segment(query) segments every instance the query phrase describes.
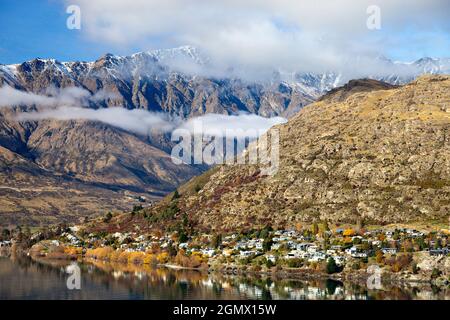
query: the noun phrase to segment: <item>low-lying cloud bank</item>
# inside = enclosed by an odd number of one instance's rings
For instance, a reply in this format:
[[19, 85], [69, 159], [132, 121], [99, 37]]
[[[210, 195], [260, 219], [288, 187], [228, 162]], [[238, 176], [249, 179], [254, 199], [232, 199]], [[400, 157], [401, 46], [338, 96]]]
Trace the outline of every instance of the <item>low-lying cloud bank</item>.
[[177, 121], [175, 120], [171, 121], [168, 116], [161, 113], [155, 113], [139, 109], [130, 110], [118, 107], [114, 108], [94, 109], [64, 106], [53, 109], [47, 109], [40, 111], [27, 112], [19, 113], [14, 119], [18, 121], [39, 121], [49, 119], [66, 121], [71, 120], [86, 120], [97, 121], [111, 125], [120, 128], [124, 130], [143, 135], [150, 133], [150, 131], [164, 132], [169, 132], [175, 128]]
[[202, 116], [190, 119], [178, 126], [177, 129], [184, 129], [194, 134], [198, 133], [218, 137], [228, 137], [226, 136], [241, 138], [241, 137], [256, 138], [265, 132], [274, 125], [281, 124], [287, 122], [286, 118], [279, 117], [265, 118], [258, 115], [252, 114], [224, 115], [220, 114], [207, 114]]
[[141, 109], [130, 110], [118, 107], [95, 109], [83, 107], [94, 101], [110, 96], [108, 92], [102, 92], [92, 95], [87, 90], [73, 87], [59, 90], [53, 89], [53, 94], [48, 96], [25, 92], [6, 86], [0, 88], [0, 107], [19, 105], [38, 105], [42, 107], [39, 111], [21, 112], [14, 116], [15, 121], [39, 121], [50, 119], [65, 121], [72, 120], [88, 120], [101, 122], [127, 131], [142, 135], [147, 135], [151, 133], [169, 133], [176, 129], [186, 130], [193, 134], [199, 134], [217, 136], [226, 136], [231, 130], [235, 136], [244, 135], [250, 138], [255, 138], [273, 126], [288, 121], [281, 117], [266, 118], [253, 114], [224, 115], [220, 114], [208, 114], [184, 121], [180, 118], [163, 113], [152, 112]]
[[179, 118], [174, 118], [162, 113], [155, 113], [140, 109], [136, 109], [130, 110], [118, 107], [114, 108], [94, 109], [75, 107], [67, 107], [65, 106], [54, 109], [46, 109], [42, 111], [24, 112], [15, 116], [15, 120], [20, 121], [39, 121], [49, 119], [68, 121], [69, 120], [85, 120], [98, 121], [128, 131], [142, 135], [146, 135], [152, 132], [165, 133], [171, 132], [176, 129], [182, 129], [188, 131], [192, 134], [200, 134], [220, 137], [224, 137], [230, 134], [237, 137], [243, 136], [251, 138], [256, 138], [273, 126], [288, 121], [284, 118], [280, 117], [266, 118], [253, 114], [224, 115], [220, 114], [209, 114], [183, 121]]
[[88, 106], [90, 102], [94, 103], [106, 100], [115, 97], [115, 95], [104, 90], [100, 90], [94, 94], [92, 94], [87, 90], [82, 88], [76, 87], [59, 88], [51, 87], [46, 90], [45, 94], [41, 95], [15, 89], [7, 85], [0, 88], [0, 107], [8, 106], [31, 105], [40, 105], [50, 107], [54, 107], [62, 105], [69, 106]]

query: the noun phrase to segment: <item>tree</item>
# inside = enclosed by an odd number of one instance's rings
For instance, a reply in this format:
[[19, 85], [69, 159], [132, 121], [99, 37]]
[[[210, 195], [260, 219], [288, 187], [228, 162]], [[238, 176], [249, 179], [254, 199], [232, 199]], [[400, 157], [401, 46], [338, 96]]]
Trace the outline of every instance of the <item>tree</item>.
[[103, 220], [103, 221], [107, 223], [108, 222], [113, 218], [111, 217], [113, 217], [111, 212], [108, 212], [105, 216]]
[[218, 248], [221, 244], [222, 240], [222, 238], [221, 234], [215, 234], [211, 242], [211, 246], [214, 248]]
[[435, 279], [441, 276], [442, 275], [442, 271], [438, 270], [440, 269], [434, 268], [433, 268], [431, 276], [432, 279]]
[[327, 262], [326, 268], [326, 272], [329, 274], [331, 274], [335, 273], [339, 271], [339, 269], [333, 257], [330, 257]]
[[270, 251], [271, 247], [273, 243], [272, 239], [268, 238], [266, 238], [265, 240], [264, 238], [263, 245], [263, 251], [265, 252]]
[[5, 239], [9, 239], [11, 234], [9, 229], [6, 229], [6, 228], [2, 230], [2, 238]]
[[184, 211], [182, 218], [182, 224], [183, 228], [186, 228], [188, 226], [189, 222], [187, 214]]
[[180, 198], [180, 195], [177, 188], [174, 192], [171, 200], [173, 201], [179, 198]]
[[317, 223], [315, 222], [312, 226], [312, 231], [313, 235], [317, 235], [319, 231], [319, 228]]
[[303, 260], [298, 258], [292, 258], [294, 259], [289, 259], [287, 262], [288, 267], [291, 268], [299, 268], [303, 266]]
[[440, 249], [442, 246], [441, 240], [439, 239], [438, 238], [435, 242], [434, 249]]
[[173, 245], [169, 245], [168, 248], [168, 253], [170, 257], [175, 257], [177, 255], [177, 251], [175, 247]]
[[259, 238], [266, 239], [268, 238], [270, 233], [271, 229], [270, 227], [265, 227], [265, 228], [261, 230], [259, 234]]
[[271, 261], [273, 260], [267, 259], [266, 260], [266, 267], [268, 268], [272, 268], [274, 265], [275, 264]]
[[29, 227], [30, 226], [24, 226], [26, 227], [22, 230], [24, 230], [23, 232], [26, 238], [29, 238], [31, 235], [31, 231]]
[[384, 256], [382, 251], [381, 250], [377, 250], [376, 253], [376, 261], [379, 265], [380, 264], [384, 261]]
[[181, 229], [179, 232], [179, 237], [178, 239], [180, 243], [183, 243], [187, 241], [188, 239], [188, 237], [185, 231], [183, 230], [185, 229]]
[[324, 241], [324, 249], [327, 250], [329, 249], [329, 243], [330, 241], [328, 233], [324, 233], [324, 237], [323, 235]]
[[132, 214], [134, 214], [142, 210], [143, 210], [143, 206], [141, 205], [134, 205], [132, 210]]

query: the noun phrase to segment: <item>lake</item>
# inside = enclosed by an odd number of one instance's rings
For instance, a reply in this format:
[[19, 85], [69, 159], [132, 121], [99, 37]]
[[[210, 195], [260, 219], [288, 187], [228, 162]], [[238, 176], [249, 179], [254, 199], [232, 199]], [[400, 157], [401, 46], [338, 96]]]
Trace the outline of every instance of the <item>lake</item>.
[[269, 277], [228, 275], [187, 270], [176, 270], [146, 266], [125, 265], [102, 262], [76, 262], [81, 271], [81, 290], [68, 290], [66, 283], [69, 276], [65, 269], [71, 262], [53, 261], [35, 261], [27, 257], [4, 258], [0, 256], [0, 299], [146, 299], [297, 299], [301, 300], [310, 299], [356, 299], [360, 300], [373, 299], [450, 299], [450, 289], [446, 288], [439, 289], [428, 284], [386, 285], [380, 290], [368, 290], [365, 285], [329, 280], [308, 281], [289, 279], [280, 279]]

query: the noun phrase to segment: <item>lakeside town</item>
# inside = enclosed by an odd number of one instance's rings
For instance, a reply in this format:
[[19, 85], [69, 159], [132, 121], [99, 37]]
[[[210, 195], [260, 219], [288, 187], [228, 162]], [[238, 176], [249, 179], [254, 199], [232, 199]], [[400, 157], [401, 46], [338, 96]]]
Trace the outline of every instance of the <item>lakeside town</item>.
[[327, 221], [306, 226], [298, 224], [294, 228], [285, 230], [273, 230], [269, 227], [244, 233], [218, 234], [198, 234], [190, 237], [180, 232], [145, 234], [134, 232], [122, 233], [88, 232], [83, 225], [68, 227], [61, 226], [32, 233], [28, 230], [3, 230], [0, 245], [0, 250], [16, 250], [18, 246], [29, 247], [27, 254], [37, 258], [77, 260], [81, 258], [123, 263], [207, 270], [218, 270], [229, 273], [257, 272], [262, 273], [295, 274], [303, 276], [350, 277], [367, 276], [369, 267], [374, 265], [394, 278], [415, 281], [432, 281], [439, 285], [448, 285], [450, 281], [450, 252], [449, 229], [442, 229], [430, 232], [407, 228], [337, 226], [329, 227]]

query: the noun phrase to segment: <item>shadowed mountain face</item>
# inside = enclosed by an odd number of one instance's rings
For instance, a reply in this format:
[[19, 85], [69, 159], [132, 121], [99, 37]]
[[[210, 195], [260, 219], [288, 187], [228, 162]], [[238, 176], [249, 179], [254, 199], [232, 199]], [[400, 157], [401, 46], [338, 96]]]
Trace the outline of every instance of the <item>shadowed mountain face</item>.
[[[186, 213], [192, 225], [201, 230], [215, 229], [224, 231], [256, 228], [260, 226], [291, 227], [297, 222], [311, 222], [318, 219], [354, 223], [362, 220], [369, 223], [392, 223], [446, 219], [450, 210], [450, 76], [424, 76], [407, 85], [395, 88], [371, 81], [360, 81], [333, 91], [318, 102], [304, 108], [286, 124], [275, 127], [280, 133], [280, 168], [274, 176], [262, 176], [260, 167], [253, 165], [226, 165], [214, 168], [204, 174], [202, 180], [194, 180], [179, 188], [182, 197], [178, 201], [180, 219]], [[160, 215], [168, 205], [168, 198], [149, 211], [151, 217]]]
[[[72, 221], [81, 216], [104, 213], [109, 210], [126, 210], [139, 202], [134, 198], [139, 195], [155, 200], [202, 171], [206, 168], [186, 165], [175, 166], [170, 159], [171, 142], [169, 133], [152, 132], [150, 136], [140, 136], [99, 122], [75, 120], [67, 121], [45, 120], [40, 121], [18, 122], [11, 119], [20, 111], [41, 110], [42, 106], [33, 104], [0, 107], [0, 224], [6, 224], [50, 222], [64, 220]], [[290, 117], [325, 93], [338, 85], [342, 78], [337, 72], [320, 75], [306, 74], [295, 74], [287, 80], [275, 73], [273, 79], [256, 82], [250, 82], [238, 79], [218, 79], [178, 72], [168, 67], [167, 61], [173, 59], [201, 65], [208, 63], [192, 47], [183, 47], [177, 49], [146, 52], [124, 57], [108, 54], [93, 62], [59, 62], [55, 60], [36, 59], [16, 65], [0, 65], [0, 87], [4, 85], [26, 92], [44, 95], [55, 89], [75, 87], [82, 88], [97, 98], [85, 107], [96, 109], [118, 107], [129, 109], [140, 109], [162, 113], [186, 119], [209, 113], [228, 114], [247, 112], [267, 117], [278, 116]], [[430, 59], [420, 63], [421, 70], [440, 73], [447, 64]], [[395, 75], [391, 75], [384, 80], [397, 84], [408, 80]], [[335, 99], [343, 99], [354, 91], [352, 84], [345, 95], [338, 92]], [[389, 88], [387, 83], [378, 86]]]

